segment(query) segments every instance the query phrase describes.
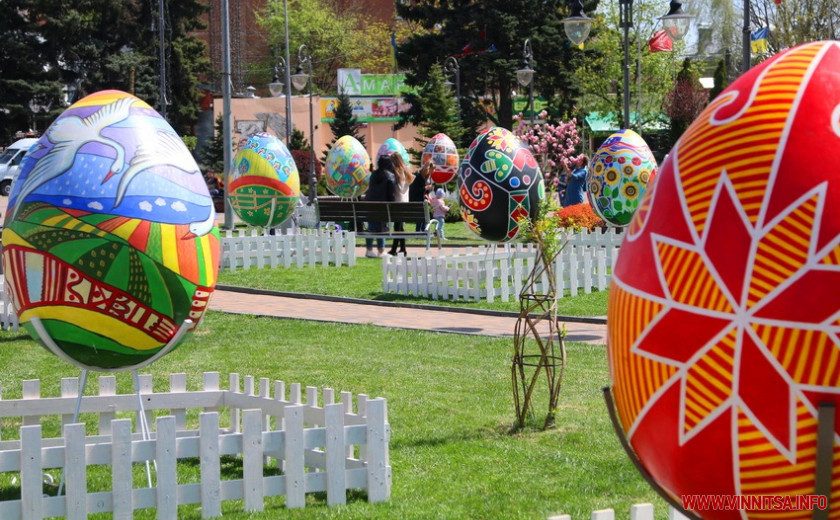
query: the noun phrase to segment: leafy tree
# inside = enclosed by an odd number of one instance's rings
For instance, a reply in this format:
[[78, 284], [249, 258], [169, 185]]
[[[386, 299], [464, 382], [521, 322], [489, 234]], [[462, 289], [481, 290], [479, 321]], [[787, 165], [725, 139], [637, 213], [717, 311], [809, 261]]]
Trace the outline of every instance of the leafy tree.
[[[633, 6], [633, 26], [629, 32], [629, 57], [631, 126], [639, 130], [659, 121], [664, 100], [671, 88], [680, 65], [679, 58], [685, 43], [675, 42], [674, 51], [650, 53], [647, 47], [648, 39], [656, 27], [657, 17], [662, 15], [660, 4], [638, 3]], [[623, 29], [619, 29], [619, 13], [616, 3], [603, 4], [603, 11], [596, 14], [596, 22], [602, 29], [587, 40], [585, 45], [595, 51], [593, 57], [582, 64], [576, 72], [581, 89], [580, 108], [587, 113], [597, 112], [602, 116], [610, 116], [615, 121], [622, 122], [623, 106], [623, 68], [624, 46]]]
[[435, 64], [430, 68], [427, 80], [416, 93], [410, 93], [406, 95], [406, 100], [412, 107], [409, 111], [401, 114], [400, 126], [411, 123], [418, 127], [418, 133], [423, 137], [415, 138], [419, 149], [411, 149], [410, 153], [418, 162], [426, 144], [433, 136], [439, 133], [444, 133], [456, 143], [467, 133], [458, 118], [458, 106], [451, 92], [446, 86], [442, 68], [439, 64]]
[[811, 41], [828, 40], [835, 40], [840, 38], [840, 5], [837, 1], [819, 0], [800, 0], [792, 1], [788, 0], [777, 3], [771, 0], [752, 0], [750, 3], [751, 31], [761, 27], [769, 27], [768, 42], [769, 51], [768, 56], [797, 45]]
[[668, 148], [672, 147], [688, 127], [706, 106], [709, 100], [709, 94], [703, 88], [699, 81], [699, 75], [690, 58], [686, 58], [683, 63], [683, 67], [677, 77], [676, 82], [666, 98], [664, 109], [671, 121], [669, 138], [670, 142]]
[[[158, 100], [157, 36], [151, 30], [158, 17], [148, 3], [135, 0], [87, 0], [75, 2], [61, 2], [49, 0], [12, 0], [4, 3], [0, 19], [0, 124], [6, 134], [18, 129], [32, 114], [29, 104], [50, 108], [39, 128], [43, 127], [63, 110], [62, 88], [66, 85], [78, 86], [77, 99], [83, 95], [105, 89], [134, 90], [134, 94], [155, 107]], [[188, 133], [198, 113], [197, 75], [208, 68], [203, 44], [186, 34], [199, 26], [199, 16], [206, 8], [196, 0], [166, 2], [167, 72], [171, 96], [169, 119], [179, 133]]]
[[726, 68], [725, 60], [719, 60], [713, 76], [714, 82], [713, 88], [709, 91], [709, 99], [715, 99], [728, 85], [728, 76]]
[[304, 134], [300, 129], [294, 128], [292, 132], [292, 136], [289, 145], [289, 151], [300, 150], [308, 150], [310, 146]]
[[[560, 20], [569, 14], [568, 3], [558, 0], [544, 0], [537, 6], [530, 0], [488, 0], [483, 2], [401, 2], [397, 4], [397, 13], [401, 18], [421, 25], [427, 32], [414, 35], [398, 45], [398, 63], [407, 72], [407, 84], [418, 87], [424, 83], [432, 66], [448, 56], [457, 56], [460, 68], [462, 103], [481, 108], [486, 100], [493, 108], [484, 116], [496, 124], [510, 129], [513, 123], [512, 92], [518, 88], [514, 72], [522, 67], [523, 41], [530, 38], [534, 59], [531, 65], [535, 70], [536, 91], [553, 100], [554, 105], [564, 111], [573, 111], [580, 85], [574, 80], [574, 72], [585, 57], [585, 51], [567, 46]], [[471, 120], [475, 114], [474, 110], [462, 106], [462, 112]], [[590, 13], [597, 4], [597, 0], [589, 0], [585, 6]]]

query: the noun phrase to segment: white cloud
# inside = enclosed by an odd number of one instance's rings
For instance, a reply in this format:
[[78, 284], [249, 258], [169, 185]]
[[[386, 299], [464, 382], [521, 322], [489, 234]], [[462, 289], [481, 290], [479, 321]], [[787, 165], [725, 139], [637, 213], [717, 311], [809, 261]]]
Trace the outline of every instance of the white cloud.
[[162, 198], [161, 199], [160, 197], [155, 200], [155, 205], [160, 206], [162, 206], [161, 207], [166, 205], [166, 201]]
[[102, 210], [103, 206], [100, 202], [96, 201], [92, 201], [87, 204], [87, 207], [93, 209], [98, 210]]
[[179, 201], [176, 201], [171, 204], [171, 208], [176, 211], [179, 212], [185, 212], [188, 210], [187, 209], [183, 202]]
[[68, 205], [72, 204], [72, 200], [67, 198], [66, 198], [62, 200], [62, 202], [63, 204]]
[[143, 201], [139, 203], [139, 207], [142, 211], [151, 212], [153, 208], [151, 203], [147, 201]]

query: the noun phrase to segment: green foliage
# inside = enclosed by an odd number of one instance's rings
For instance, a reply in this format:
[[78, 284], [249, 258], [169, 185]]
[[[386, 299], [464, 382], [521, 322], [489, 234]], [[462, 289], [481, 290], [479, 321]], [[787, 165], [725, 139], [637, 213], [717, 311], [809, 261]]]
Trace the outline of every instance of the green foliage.
[[181, 138], [187, 148], [190, 152], [194, 151], [197, 145], [197, 137], [189, 135], [182, 135]]
[[300, 129], [294, 128], [292, 132], [292, 136], [290, 141], [289, 148], [290, 151], [297, 150], [308, 150], [310, 146], [304, 134]]
[[205, 148], [201, 160], [207, 170], [217, 173], [223, 173], [225, 168], [224, 161], [224, 131], [222, 114], [219, 114], [215, 121], [213, 137]]
[[669, 139], [670, 138], [669, 148], [674, 144], [705, 107], [709, 99], [709, 93], [704, 90], [699, 80], [699, 73], [695, 63], [689, 58], [685, 58], [682, 68], [678, 74], [677, 79], [671, 90], [666, 97], [663, 108], [670, 119]]
[[331, 142], [327, 144], [322, 157], [322, 163], [326, 164], [326, 158], [334, 143], [342, 136], [349, 135], [357, 139], [365, 147], [365, 141], [364, 136], [359, 133], [361, 126], [357, 119], [352, 112], [352, 105], [349, 96], [343, 93], [339, 93], [338, 98], [338, 102], [335, 109], [333, 121], [329, 125], [333, 135]]
[[[90, 93], [106, 89], [118, 89], [133, 93], [154, 107], [159, 107], [158, 36], [151, 28], [157, 27], [156, 2], [152, 10], [147, 3], [130, 0], [87, 0], [83, 2], [48, 2], [40, 0], [15, 0], [5, 3], [0, 14], [0, 137], [4, 142], [15, 130], [24, 130], [33, 123], [41, 130], [63, 111], [62, 88], [66, 85], [77, 85], [79, 89], [76, 99]], [[169, 95], [168, 119], [178, 133], [188, 133], [198, 114], [197, 76], [210, 70], [204, 45], [188, 33], [200, 27], [200, 15], [207, 9], [196, 0], [166, 2], [165, 50]], [[48, 111], [34, 117], [28, 105], [32, 99], [39, 105], [50, 107]]]
[[417, 147], [409, 150], [418, 166], [421, 154], [427, 142], [435, 135], [443, 132], [457, 144], [466, 133], [458, 117], [458, 107], [455, 99], [446, 85], [442, 67], [438, 64], [434, 64], [429, 70], [428, 78], [416, 93], [410, 93], [406, 95], [406, 100], [412, 107], [411, 111], [401, 114], [401, 125], [411, 123], [417, 126], [418, 132], [422, 137], [416, 138]]
[[[534, 57], [532, 65], [535, 70], [536, 92], [554, 100], [555, 105], [571, 112], [581, 88], [574, 79], [575, 71], [589, 52], [568, 46], [560, 20], [569, 14], [569, 4], [560, 0], [542, 1], [537, 8], [531, 0], [491, 0], [482, 2], [460, 2], [455, 9], [450, 2], [398, 2], [397, 14], [403, 19], [423, 26], [428, 32], [417, 34], [398, 44], [397, 62], [407, 73], [407, 84], [418, 88], [426, 82], [432, 66], [450, 56], [456, 56], [460, 67], [463, 121], [472, 135], [488, 117], [496, 125], [511, 129], [513, 118], [511, 91], [519, 90], [514, 72], [522, 67], [523, 42], [530, 39]], [[481, 119], [476, 117], [485, 97], [492, 105], [492, 112]], [[592, 0], [585, 3], [586, 12], [593, 12], [599, 2]]]
[[728, 85], [728, 75], [726, 69], [725, 60], [719, 60], [713, 76], [714, 80], [714, 85], [709, 94], [709, 98], [712, 99], [716, 98]]

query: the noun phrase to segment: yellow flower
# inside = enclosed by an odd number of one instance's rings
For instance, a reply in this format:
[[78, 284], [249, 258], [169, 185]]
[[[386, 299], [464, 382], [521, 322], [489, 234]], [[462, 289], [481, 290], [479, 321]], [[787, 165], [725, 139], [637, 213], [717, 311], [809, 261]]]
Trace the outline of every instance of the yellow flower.
[[650, 178], [650, 171], [646, 169], [642, 169], [639, 175], [639, 179], [642, 184], [647, 185], [648, 182]]
[[618, 183], [620, 176], [618, 170], [611, 168], [606, 171], [604, 178], [608, 185], [614, 185]]
[[627, 176], [631, 176], [634, 172], [634, 167], [630, 164], [625, 164], [622, 169], [623, 173]]
[[640, 188], [637, 183], [633, 182], [627, 182], [621, 187], [622, 195], [628, 200], [634, 200], [639, 196], [640, 192]]
[[589, 186], [590, 191], [593, 195], [597, 195], [599, 193], [600, 189], [600, 184], [596, 182], [591, 182]]

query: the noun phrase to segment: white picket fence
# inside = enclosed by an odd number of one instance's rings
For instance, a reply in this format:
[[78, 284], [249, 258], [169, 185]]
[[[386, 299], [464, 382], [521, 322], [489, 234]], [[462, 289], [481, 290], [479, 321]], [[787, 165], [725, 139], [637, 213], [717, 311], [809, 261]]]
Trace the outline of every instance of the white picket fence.
[[[153, 393], [151, 375], [140, 376], [140, 394], [118, 394], [115, 375], [98, 377], [98, 394], [83, 396], [80, 413], [97, 415], [87, 430], [98, 429], [95, 434], [86, 434], [86, 424], [72, 423], [80, 383], [77, 377], [61, 379], [61, 398], [40, 398], [40, 380], [23, 381], [22, 399], [0, 399], [0, 433], [19, 432], [19, 439], [0, 441], [0, 480], [20, 482], [20, 500], [0, 500], [0, 520], [28, 520], [59, 516], [72, 520], [86, 518], [91, 513], [112, 512], [114, 518], [131, 518], [134, 509], [156, 508], [158, 519], [177, 519], [179, 504], [201, 504], [202, 518], [219, 517], [223, 501], [242, 500], [245, 511], [263, 511], [265, 498], [284, 495], [287, 508], [305, 507], [306, 493], [326, 492], [327, 505], [345, 504], [348, 489], [363, 489], [371, 503], [390, 498], [391, 474], [389, 455], [390, 430], [385, 399], [357, 395], [354, 414], [352, 393], [341, 392], [337, 403], [334, 389], [306, 387], [304, 404], [299, 383], [291, 384], [288, 400], [284, 381], [273, 382], [274, 396], [270, 397], [270, 379], [246, 376], [241, 391], [239, 374], [230, 374], [228, 390], [221, 390], [219, 373], [204, 373], [202, 390], [188, 392], [186, 374], [170, 374], [168, 392]], [[88, 492], [88, 472], [102, 473], [101, 465], [110, 466], [111, 490]], [[154, 462], [155, 485], [134, 487], [133, 465]], [[54, 497], [43, 492], [43, 478], [48, 473], [57, 485], [63, 469], [65, 493]], [[183, 459], [198, 460], [201, 481], [194, 483], [179, 483], [185, 481]], [[241, 470], [230, 475], [222, 473], [222, 456], [241, 459]], [[44, 429], [58, 429], [51, 416], [60, 416], [63, 437], [44, 437]], [[144, 421], [154, 427], [146, 440], [137, 425]], [[138, 412], [141, 398], [145, 414]], [[264, 467], [277, 467], [265, 473]]]
[[225, 231], [221, 239], [221, 269], [231, 270], [270, 267], [313, 266], [319, 264], [340, 266], [344, 265], [351, 266], [355, 265], [355, 245], [356, 237], [354, 232], [299, 228], [295, 230], [287, 230], [287, 234], [270, 235], [260, 229]]
[[10, 299], [10, 293], [5, 290], [5, 276], [0, 273], [0, 307], [0, 329], [17, 331], [19, 327], [17, 316]]
[[[654, 508], [653, 504], [647, 503], [631, 505], [628, 520], [654, 520]], [[590, 516], [590, 520], [615, 520], [616, 516], [614, 509], [609, 508], [600, 510], [593, 511]], [[668, 520], [687, 520], [686, 516], [672, 506], [668, 506]], [[548, 517], [548, 520], [572, 520], [570, 515], [561, 514]]]
[[[534, 265], [536, 254], [535, 246], [528, 244], [470, 248], [444, 256], [384, 257], [383, 262], [383, 292], [426, 297], [437, 299], [493, 302], [497, 298], [505, 302], [518, 298], [527, 277]], [[616, 260], [622, 235], [612, 230], [605, 233], [587, 232], [571, 236], [568, 244], [555, 261], [557, 297], [564, 297], [567, 290], [572, 297], [580, 292], [589, 293], [594, 289], [603, 290], [608, 287], [611, 270]], [[548, 279], [544, 276], [537, 284], [537, 291], [548, 291]]]

